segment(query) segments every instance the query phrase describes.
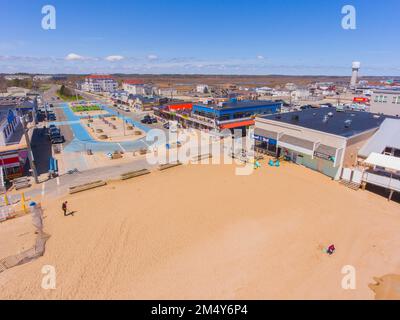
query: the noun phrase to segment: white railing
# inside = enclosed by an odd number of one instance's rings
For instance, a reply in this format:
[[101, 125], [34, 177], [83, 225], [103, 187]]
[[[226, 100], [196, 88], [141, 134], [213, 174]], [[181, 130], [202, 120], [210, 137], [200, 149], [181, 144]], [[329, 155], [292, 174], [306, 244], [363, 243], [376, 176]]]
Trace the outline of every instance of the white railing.
[[377, 174], [369, 172], [365, 172], [363, 180], [368, 183], [369, 183], [394, 190], [399, 191], [400, 193], [400, 180], [396, 178]]

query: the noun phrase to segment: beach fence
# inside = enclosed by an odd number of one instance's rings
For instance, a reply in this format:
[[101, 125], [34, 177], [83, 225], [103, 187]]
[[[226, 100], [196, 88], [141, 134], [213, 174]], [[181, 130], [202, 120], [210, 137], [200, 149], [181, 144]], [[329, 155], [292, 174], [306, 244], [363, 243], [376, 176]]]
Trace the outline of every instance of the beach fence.
[[0, 260], [0, 273], [6, 270], [14, 267], [20, 265], [27, 263], [40, 257], [44, 255], [46, 242], [51, 237], [48, 235], [43, 233], [39, 233], [36, 239], [34, 246], [29, 249], [22, 252], [18, 254], [7, 257]]

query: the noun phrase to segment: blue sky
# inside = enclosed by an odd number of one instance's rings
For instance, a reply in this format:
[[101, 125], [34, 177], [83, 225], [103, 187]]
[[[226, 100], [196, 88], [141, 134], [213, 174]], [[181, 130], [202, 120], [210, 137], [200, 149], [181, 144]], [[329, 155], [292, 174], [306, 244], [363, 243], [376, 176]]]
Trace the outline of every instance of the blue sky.
[[[394, 0], [328, 0], [204, 0], [200, 1], [182, 0], [115, 0], [111, 1], [99, 0], [0, 0], [0, 72], [81, 73], [162, 73], [238, 74], [349, 75], [352, 60], [357, 60], [362, 62], [361, 73], [365, 75], [400, 75], [400, 43], [399, 39], [400, 23], [400, 0]], [[342, 7], [350, 4], [356, 8], [357, 25], [355, 30], [346, 30], [341, 27]], [[49, 4], [56, 8], [56, 30], [45, 30], [41, 28], [42, 7]]]

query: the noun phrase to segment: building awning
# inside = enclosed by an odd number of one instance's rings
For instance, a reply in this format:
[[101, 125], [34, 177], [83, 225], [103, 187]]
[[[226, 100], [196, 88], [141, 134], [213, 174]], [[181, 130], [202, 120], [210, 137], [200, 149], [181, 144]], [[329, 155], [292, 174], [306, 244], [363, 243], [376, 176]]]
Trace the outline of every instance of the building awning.
[[371, 153], [367, 159], [365, 161], [366, 164], [382, 167], [392, 171], [399, 171], [400, 173], [400, 158], [392, 156], [390, 156], [382, 154], [375, 153]]
[[276, 132], [271, 131], [259, 128], [255, 128], [254, 131], [254, 135], [271, 139], [277, 140], [278, 138], [278, 133]]
[[329, 157], [334, 157], [336, 156], [337, 148], [336, 148], [322, 144], [321, 144], [316, 148], [315, 152], [316, 154], [320, 154]]
[[236, 122], [231, 123], [221, 124], [221, 129], [229, 129], [243, 127], [247, 126], [251, 126], [255, 124], [255, 121], [253, 120], [248, 120], [244, 121]]
[[283, 135], [278, 141], [278, 146], [302, 153], [307, 155], [314, 156], [314, 142], [312, 141], [302, 139], [288, 135]]

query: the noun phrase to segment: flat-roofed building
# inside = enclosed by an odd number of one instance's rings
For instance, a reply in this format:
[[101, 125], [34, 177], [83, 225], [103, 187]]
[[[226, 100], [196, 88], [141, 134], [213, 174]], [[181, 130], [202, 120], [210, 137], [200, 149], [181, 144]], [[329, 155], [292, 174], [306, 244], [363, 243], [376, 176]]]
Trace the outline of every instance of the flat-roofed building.
[[320, 172], [334, 179], [340, 179], [342, 168], [356, 166], [358, 153], [363, 146], [375, 133], [385, 119], [385, 116], [359, 111], [338, 111], [334, 108], [319, 108], [260, 117], [256, 117], [254, 136], [256, 143], [256, 150], [273, 154], [274, 156], [281, 157]]
[[103, 92], [111, 92], [115, 91], [118, 87], [118, 82], [112, 77], [108, 75], [91, 75], [87, 77], [86, 77], [83, 83], [79, 84], [82, 91], [90, 92], [94, 92], [98, 93]]
[[149, 96], [154, 94], [154, 88], [151, 84], [147, 84], [142, 80], [134, 79], [130, 79], [128, 80], [124, 80], [122, 83], [122, 89], [130, 94], [137, 95]]
[[374, 113], [381, 113], [387, 115], [396, 116], [400, 116], [400, 90], [376, 90], [373, 94], [371, 99], [370, 106], [370, 111]]

